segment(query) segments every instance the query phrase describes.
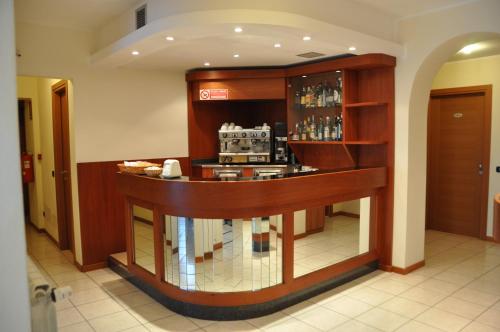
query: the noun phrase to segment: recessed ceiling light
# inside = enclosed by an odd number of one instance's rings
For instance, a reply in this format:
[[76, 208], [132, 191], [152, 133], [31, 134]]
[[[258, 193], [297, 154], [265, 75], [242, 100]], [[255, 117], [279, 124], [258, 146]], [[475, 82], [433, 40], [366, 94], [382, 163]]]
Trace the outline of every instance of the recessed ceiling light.
[[234, 54], [233, 57], [235, 58], [239, 58], [240, 55], [238, 54]]
[[340, 73], [342, 71], [340, 70], [336, 70], [337, 73]]
[[210, 66], [210, 62], [206, 62], [205, 61], [204, 66]]
[[167, 36], [166, 39], [168, 41], [174, 41], [174, 37], [170, 36]]
[[480, 49], [480, 45], [476, 44], [470, 44], [462, 48], [459, 52], [460, 53], [468, 55], [477, 50]]
[[308, 76], [306, 75], [302, 75], [303, 78], [306, 78]]
[[275, 43], [274, 46], [276, 48], [280, 48], [281, 46], [281, 44], [279, 43]]
[[355, 51], [356, 49], [356, 47], [352, 46], [348, 48], [350, 52], [351, 51]]
[[303, 39], [305, 41], [310, 41], [311, 39], [311, 37], [309, 36], [304, 36]]
[[131, 54], [134, 55], [139, 55], [140, 54], [139, 51], [132, 51]]
[[235, 27], [234, 30], [235, 31], [233, 32], [240, 33], [244, 30], [240, 27]]

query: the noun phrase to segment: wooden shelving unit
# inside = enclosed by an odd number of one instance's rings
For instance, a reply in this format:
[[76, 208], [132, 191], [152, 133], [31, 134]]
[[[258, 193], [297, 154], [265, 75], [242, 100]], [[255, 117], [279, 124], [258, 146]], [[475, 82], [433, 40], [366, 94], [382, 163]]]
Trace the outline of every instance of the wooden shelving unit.
[[357, 108], [371, 107], [382, 106], [386, 106], [388, 102], [384, 102], [372, 101], [370, 102], [366, 102], [354, 103], [346, 104], [345, 107], [346, 109]]

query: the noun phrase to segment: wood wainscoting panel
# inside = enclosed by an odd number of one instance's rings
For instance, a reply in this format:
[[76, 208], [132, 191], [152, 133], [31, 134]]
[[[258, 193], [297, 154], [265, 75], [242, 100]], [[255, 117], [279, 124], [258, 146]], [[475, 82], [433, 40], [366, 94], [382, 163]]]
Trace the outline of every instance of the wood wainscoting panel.
[[[123, 161], [104, 161], [102, 162], [86, 162], [77, 164], [80, 222], [83, 261], [82, 270], [99, 268], [107, 261], [109, 254], [126, 251], [125, 228], [125, 200], [118, 190], [115, 173], [119, 170], [116, 165]], [[190, 175], [190, 162], [188, 157], [172, 158], [179, 160], [183, 174]], [[143, 159], [151, 162], [162, 163], [166, 158], [160, 159]]]

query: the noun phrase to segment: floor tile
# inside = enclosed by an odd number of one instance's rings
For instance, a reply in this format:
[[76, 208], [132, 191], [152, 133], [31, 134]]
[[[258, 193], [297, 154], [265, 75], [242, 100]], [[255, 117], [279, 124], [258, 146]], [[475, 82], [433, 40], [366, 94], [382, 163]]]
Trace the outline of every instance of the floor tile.
[[493, 309], [489, 309], [478, 317], [476, 320], [477, 322], [496, 328], [500, 330], [500, 310]]
[[418, 287], [429, 290], [438, 292], [445, 293], [448, 295], [460, 288], [460, 286], [456, 284], [433, 278], [431, 278], [418, 285]]
[[402, 316], [388, 311], [383, 309], [375, 308], [355, 318], [361, 322], [384, 331], [394, 331], [408, 321], [408, 318]]
[[117, 302], [110, 298], [102, 300], [77, 306], [77, 308], [84, 317], [88, 320], [102, 316], [108, 315], [114, 313], [125, 310], [122, 306], [120, 306]]
[[406, 283], [410, 285], [415, 286], [419, 284], [428, 279], [427, 277], [420, 275], [412, 273], [411, 273], [404, 275], [395, 273], [391, 273], [388, 277], [390, 279]]
[[82, 322], [76, 324], [70, 325], [63, 327], [58, 328], [58, 332], [94, 332], [94, 330], [86, 321], [82, 321]]
[[412, 320], [402, 326], [395, 331], [400, 332], [442, 332], [442, 330], [435, 328], [417, 321]]
[[500, 331], [500, 330], [487, 325], [485, 325], [475, 321], [473, 321], [463, 329], [462, 328], [461, 332], [496, 332]]
[[88, 303], [95, 302], [101, 300], [110, 298], [110, 296], [100, 288], [93, 288], [91, 289], [75, 292], [71, 295], [70, 300], [75, 306], [77, 306]]
[[431, 306], [437, 303], [443, 299], [447, 296], [447, 294], [436, 291], [421, 288], [417, 286], [407, 291], [400, 294], [399, 297], [401, 297], [427, 305]]
[[377, 281], [369, 285], [369, 287], [389, 293], [395, 295], [399, 294], [407, 290], [412, 287], [412, 286], [406, 283], [387, 278], [385, 278]]
[[414, 301], [399, 297], [396, 297], [380, 305], [380, 308], [393, 312], [408, 318], [413, 318], [420, 314], [429, 308], [429, 306]]
[[125, 311], [120, 312], [96, 318], [88, 321], [93, 328], [97, 332], [113, 332], [125, 330], [140, 325], [139, 321], [138, 321], [129, 313]]
[[318, 307], [318, 304], [311, 302], [307, 301], [303, 301], [291, 306], [286, 308], [281, 311], [283, 313], [292, 316], [296, 316], [304, 313]]
[[372, 306], [364, 302], [351, 298], [347, 296], [344, 296], [325, 303], [321, 306], [328, 308], [346, 316], [353, 318], [371, 309]]
[[318, 329], [323, 331], [327, 331], [333, 328], [346, 322], [349, 318], [345, 316], [328, 309], [322, 307], [318, 307], [311, 311], [306, 312], [300, 315], [296, 316], [296, 318]]
[[420, 322], [442, 330], [450, 332], [459, 331], [471, 322], [471, 320], [462, 317], [439, 309], [431, 308], [415, 318], [415, 320]]
[[132, 314], [137, 320], [143, 324], [149, 322], [161, 319], [166, 317], [171, 316], [176, 314], [164, 306], [156, 302], [152, 302], [154, 303], [150, 303], [133, 307], [133, 308], [128, 309], [128, 312]]
[[449, 297], [435, 305], [435, 308], [443, 310], [463, 317], [471, 320], [477, 317], [487, 309], [487, 307], [481, 305], [466, 301], [453, 297]]
[[320, 330], [292, 317], [291, 317], [286, 320], [280, 323], [281, 324], [276, 324], [264, 329], [265, 331], [274, 332], [289, 332], [293, 331], [308, 332], [315, 332], [320, 331]]
[[58, 312], [57, 313], [57, 324], [59, 328], [78, 323], [84, 321], [84, 317], [82, 317], [82, 316], [76, 308], [67, 308], [69, 309], [62, 310]]
[[499, 296], [486, 293], [470, 289], [466, 287], [459, 290], [453, 294], [453, 298], [454, 297], [467, 301], [485, 306], [490, 306], [500, 300]]
[[351, 320], [330, 331], [334, 332], [380, 332], [380, 330], [367, 325], [355, 320]]
[[277, 312], [272, 314], [260, 317], [249, 319], [247, 321], [254, 326], [263, 329], [267, 328], [273, 325], [279, 324], [289, 319], [291, 317], [281, 312]]
[[380, 304], [390, 299], [395, 296], [391, 294], [370, 288], [366, 287], [355, 292], [349, 294], [348, 296], [352, 298], [356, 299], [375, 306]]
[[136, 291], [138, 292], [129, 293], [118, 296], [114, 298], [118, 301], [117, 302], [124, 306], [128, 308], [132, 308], [138, 306], [154, 302], [154, 300], [146, 294], [141, 291]]
[[222, 322], [217, 322], [206, 327], [202, 330], [209, 332], [234, 331], [232, 332], [248, 332], [259, 331], [259, 329], [257, 328], [245, 321], [220, 321]]
[[193, 331], [199, 329], [199, 327], [187, 318], [179, 315], [174, 315], [155, 321], [145, 324], [145, 326], [148, 330], [156, 332], [157, 331]]

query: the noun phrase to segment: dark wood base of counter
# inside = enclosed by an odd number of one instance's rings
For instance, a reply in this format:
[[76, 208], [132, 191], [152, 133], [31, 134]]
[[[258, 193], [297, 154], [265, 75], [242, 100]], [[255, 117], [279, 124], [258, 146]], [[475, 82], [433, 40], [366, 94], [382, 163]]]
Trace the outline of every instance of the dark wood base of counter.
[[130, 273], [125, 265], [121, 264], [116, 259], [109, 259], [108, 262], [110, 268], [122, 277], [143, 291], [170, 310], [183, 315], [201, 319], [224, 321], [233, 320], [240, 320], [253, 318], [271, 314], [315, 296], [329, 290], [337, 287], [376, 270], [378, 266], [378, 262], [374, 261], [331, 279], [302, 290], [292, 293], [272, 301], [257, 304], [234, 306], [214, 306], [194, 304], [176, 300], [166, 296], [158, 289]]

